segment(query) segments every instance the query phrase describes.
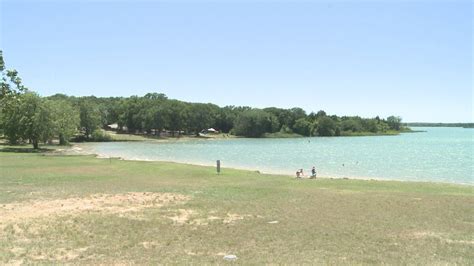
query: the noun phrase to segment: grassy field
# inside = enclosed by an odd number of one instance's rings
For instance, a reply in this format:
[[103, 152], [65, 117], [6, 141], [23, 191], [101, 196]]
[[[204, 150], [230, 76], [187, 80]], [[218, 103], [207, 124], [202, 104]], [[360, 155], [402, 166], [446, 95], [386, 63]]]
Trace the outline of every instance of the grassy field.
[[474, 187], [443, 184], [325, 179], [311, 180], [296, 180], [289, 177], [259, 174], [255, 172], [226, 169], [218, 176], [213, 168], [169, 163], [128, 161], [99, 159], [89, 156], [60, 156], [53, 153], [28, 153], [21, 149], [0, 149], [0, 263], [68, 263], [89, 264], [224, 263], [223, 255], [234, 254], [239, 258], [233, 263], [246, 264], [279, 263], [290, 264], [313, 263], [346, 264], [474, 264]]

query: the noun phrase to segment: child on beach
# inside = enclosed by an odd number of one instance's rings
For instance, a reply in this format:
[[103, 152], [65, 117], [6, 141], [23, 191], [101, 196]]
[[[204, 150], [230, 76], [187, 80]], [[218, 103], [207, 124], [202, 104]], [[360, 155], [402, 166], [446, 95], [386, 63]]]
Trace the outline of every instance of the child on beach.
[[296, 172], [296, 178], [300, 178], [304, 177], [303, 169], [298, 169]]
[[300, 171], [300, 176], [303, 177], [304, 177], [303, 169], [298, 170]]

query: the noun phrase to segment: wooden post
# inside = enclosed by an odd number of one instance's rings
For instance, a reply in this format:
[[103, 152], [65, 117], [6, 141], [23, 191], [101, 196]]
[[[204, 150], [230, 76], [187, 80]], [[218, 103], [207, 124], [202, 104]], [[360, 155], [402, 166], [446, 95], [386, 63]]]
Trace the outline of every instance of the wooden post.
[[218, 176], [220, 174], [221, 166], [220, 160], [217, 160], [216, 162], [217, 172]]

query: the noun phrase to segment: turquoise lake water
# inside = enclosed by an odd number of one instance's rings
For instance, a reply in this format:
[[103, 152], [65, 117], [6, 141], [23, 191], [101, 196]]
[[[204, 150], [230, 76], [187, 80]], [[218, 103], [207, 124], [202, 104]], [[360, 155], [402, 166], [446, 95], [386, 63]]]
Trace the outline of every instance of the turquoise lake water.
[[225, 167], [255, 170], [268, 173], [294, 175], [297, 169], [303, 168], [308, 175], [312, 166], [316, 166], [318, 175], [326, 177], [399, 180], [410, 181], [428, 181], [467, 184], [474, 184], [474, 129], [452, 128], [412, 128], [427, 131], [418, 133], [409, 133], [393, 136], [350, 137], [279, 139], [255, 139], [183, 140], [167, 142], [120, 142], [88, 144], [84, 147], [90, 151], [105, 157], [121, 157], [125, 159], [168, 161], [206, 165], [214, 165], [217, 159], [221, 160], [225, 172]]

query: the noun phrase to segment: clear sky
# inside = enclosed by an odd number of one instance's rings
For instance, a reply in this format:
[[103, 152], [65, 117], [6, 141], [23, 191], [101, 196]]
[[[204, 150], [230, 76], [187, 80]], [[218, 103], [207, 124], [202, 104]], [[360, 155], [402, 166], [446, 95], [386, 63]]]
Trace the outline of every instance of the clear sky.
[[7, 67], [17, 69], [27, 86], [45, 96], [60, 93], [71, 95], [121, 96], [142, 95], [148, 92], [163, 92], [171, 98], [194, 102], [211, 102], [220, 105], [243, 105], [255, 107], [301, 107], [309, 112], [323, 109], [330, 114], [347, 115], [359, 115], [365, 117], [400, 115], [405, 121], [448, 122], [473, 122], [473, 80], [472, 55], [473, 5], [471, 1], [401, 1], [132, 1], [44, 1], [0, 0], [0, 47], [3, 51]]

